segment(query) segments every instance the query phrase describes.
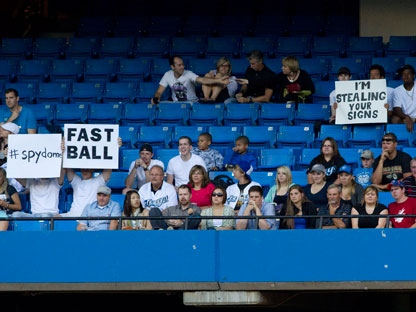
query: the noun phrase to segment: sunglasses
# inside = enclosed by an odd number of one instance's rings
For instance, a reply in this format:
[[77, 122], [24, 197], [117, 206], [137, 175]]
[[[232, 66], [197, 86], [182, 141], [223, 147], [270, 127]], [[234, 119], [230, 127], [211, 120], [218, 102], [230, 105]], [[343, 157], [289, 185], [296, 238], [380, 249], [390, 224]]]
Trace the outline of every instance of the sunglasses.
[[383, 137], [382, 142], [391, 142], [395, 140], [391, 138], [390, 138], [384, 138]]
[[212, 193], [212, 197], [223, 197], [224, 195], [225, 194], [219, 193]]

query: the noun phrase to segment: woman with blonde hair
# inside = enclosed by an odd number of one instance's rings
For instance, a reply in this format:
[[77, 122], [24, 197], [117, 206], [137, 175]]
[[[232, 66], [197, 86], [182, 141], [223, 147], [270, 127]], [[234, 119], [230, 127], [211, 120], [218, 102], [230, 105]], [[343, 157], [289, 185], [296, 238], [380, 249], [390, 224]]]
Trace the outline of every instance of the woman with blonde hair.
[[292, 175], [291, 171], [289, 167], [284, 165], [278, 167], [276, 176], [275, 185], [271, 186], [265, 198], [265, 202], [274, 203], [276, 215], [279, 215], [282, 208], [285, 203], [286, 203], [290, 186], [294, 184], [292, 181]]
[[224, 102], [226, 99], [234, 97], [238, 87], [238, 84], [235, 76], [232, 76], [232, 67], [231, 63], [229, 59], [225, 57], [221, 57], [216, 63], [216, 69], [208, 72], [204, 77], [215, 78], [220, 78], [228, 76], [230, 82], [226, 85], [220, 84], [206, 85], [202, 85], [202, 90], [204, 98], [199, 102], [217, 103]]

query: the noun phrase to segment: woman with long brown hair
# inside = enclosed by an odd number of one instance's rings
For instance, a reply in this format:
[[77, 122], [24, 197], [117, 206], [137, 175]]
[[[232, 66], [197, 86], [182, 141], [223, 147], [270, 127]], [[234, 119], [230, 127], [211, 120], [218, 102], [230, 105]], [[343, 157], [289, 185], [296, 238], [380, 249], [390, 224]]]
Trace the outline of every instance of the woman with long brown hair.
[[[5, 169], [0, 167], [0, 217], [6, 217], [11, 214], [15, 211], [19, 211], [22, 210], [22, 207], [19, 195], [15, 188], [11, 185], [9, 185]], [[0, 222], [0, 231], [7, 231], [9, 226], [9, 221], [5, 220]]]

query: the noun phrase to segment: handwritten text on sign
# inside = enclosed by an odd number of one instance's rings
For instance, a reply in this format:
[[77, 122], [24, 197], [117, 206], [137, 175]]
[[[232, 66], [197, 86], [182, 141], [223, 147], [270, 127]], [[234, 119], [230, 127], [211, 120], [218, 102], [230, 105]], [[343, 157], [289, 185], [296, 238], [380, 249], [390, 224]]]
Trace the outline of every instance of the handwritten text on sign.
[[118, 125], [94, 124], [66, 124], [64, 128], [65, 147], [64, 160], [64, 168], [79, 168], [102, 169], [117, 169], [119, 160], [118, 135], [119, 130]]
[[61, 144], [62, 138], [60, 134], [16, 134], [8, 136], [8, 145], [7, 178], [42, 178], [59, 177], [61, 168], [62, 156]]
[[361, 80], [339, 81], [335, 81], [336, 97], [336, 101], [338, 105], [336, 113], [336, 124], [378, 123], [386, 123], [388, 112], [384, 106], [387, 102], [387, 96], [386, 79], [374, 79], [372, 80]]

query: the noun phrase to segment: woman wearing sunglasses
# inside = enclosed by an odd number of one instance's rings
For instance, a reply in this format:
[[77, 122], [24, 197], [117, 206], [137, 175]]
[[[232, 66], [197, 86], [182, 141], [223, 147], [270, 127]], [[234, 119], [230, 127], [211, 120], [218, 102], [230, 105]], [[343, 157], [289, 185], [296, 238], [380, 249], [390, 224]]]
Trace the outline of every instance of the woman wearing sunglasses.
[[[226, 200], [227, 196], [226, 191], [224, 188], [217, 186], [213, 191], [211, 195], [211, 202], [212, 206], [201, 211], [201, 217], [213, 216], [218, 217], [224, 216], [229, 217], [235, 217], [234, 209], [229, 206], [225, 205]], [[230, 230], [234, 229], [235, 225], [235, 218], [227, 218], [223, 219], [219, 218], [212, 219], [202, 218], [200, 225], [200, 229], [204, 230], [208, 229], [213, 230]]]

